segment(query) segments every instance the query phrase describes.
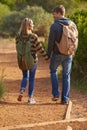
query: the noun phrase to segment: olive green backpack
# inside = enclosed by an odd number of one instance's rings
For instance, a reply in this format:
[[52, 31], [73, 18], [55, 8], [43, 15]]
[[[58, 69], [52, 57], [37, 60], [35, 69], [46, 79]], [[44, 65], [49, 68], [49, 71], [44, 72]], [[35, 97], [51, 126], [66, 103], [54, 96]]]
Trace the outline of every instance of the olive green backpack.
[[26, 38], [23, 39], [21, 35], [20, 34], [17, 38], [16, 48], [17, 54], [18, 65], [21, 70], [29, 70], [33, 68], [34, 64], [34, 59], [31, 53], [31, 46], [30, 39], [31, 35], [30, 35]]

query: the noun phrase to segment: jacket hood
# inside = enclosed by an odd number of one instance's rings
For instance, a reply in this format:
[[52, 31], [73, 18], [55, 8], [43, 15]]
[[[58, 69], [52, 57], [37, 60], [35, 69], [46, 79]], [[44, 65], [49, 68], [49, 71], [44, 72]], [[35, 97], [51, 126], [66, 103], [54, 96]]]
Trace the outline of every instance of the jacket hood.
[[64, 24], [65, 25], [69, 25], [71, 21], [70, 19], [63, 17], [65, 18], [56, 19], [55, 22], [59, 22]]

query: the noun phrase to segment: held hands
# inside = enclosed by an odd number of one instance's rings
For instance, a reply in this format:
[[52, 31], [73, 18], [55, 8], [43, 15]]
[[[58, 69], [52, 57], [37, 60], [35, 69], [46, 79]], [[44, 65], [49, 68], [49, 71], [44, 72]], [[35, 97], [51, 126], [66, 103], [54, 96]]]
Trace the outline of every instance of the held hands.
[[50, 63], [50, 58], [47, 54], [46, 52], [46, 59], [45, 57], [46, 63]]
[[50, 63], [50, 58], [46, 60], [46, 63]]

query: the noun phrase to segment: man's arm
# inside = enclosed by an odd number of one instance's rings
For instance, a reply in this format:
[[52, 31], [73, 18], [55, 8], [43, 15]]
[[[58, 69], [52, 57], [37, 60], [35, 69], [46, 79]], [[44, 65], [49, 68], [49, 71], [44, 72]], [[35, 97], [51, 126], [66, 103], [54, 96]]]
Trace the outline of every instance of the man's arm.
[[51, 56], [53, 51], [55, 40], [55, 32], [54, 28], [55, 30], [54, 25], [52, 25], [50, 29], [50, 31], [48, 41], [48, 45], [47, 54], [50, 59]]

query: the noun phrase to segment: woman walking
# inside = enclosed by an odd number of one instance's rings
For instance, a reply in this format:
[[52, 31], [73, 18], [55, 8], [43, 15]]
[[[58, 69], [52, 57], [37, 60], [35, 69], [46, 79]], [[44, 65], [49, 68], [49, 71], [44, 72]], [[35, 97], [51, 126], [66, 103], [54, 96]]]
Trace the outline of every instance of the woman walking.
[[48, 55], [47, 57], [46, 53], [42, 47], [42, 46], [38, 41], [38, 36], [36, 34], [32, 33], [33, 28], [34, 24], [33, 26], [33, 21], [31, 19], [27, 18], [25, 18], [22, 22], [17, 36], [16, 39], [16, 45], [17, 45], [20, 39], [19, 37], [23, 37], [21, 38], [26, 41], [26, 39], [28, 39], [31, 45], [31, 53], [34, 59], [34, 65], [32, 69], [29, 70], [25, 69], [27, 70], [22, 70], [22, 73], [23, 77], [21, 83], [20, 89], [20, 93], [17, 99], [18, 101], [22, 101], [22, 98], [25, 91], [27, 85], [27, 81], [29, 80], [28, 93], [28, 104], [35, 104], [36, 102], [34, 98], [33, 99], [34, 87], [34, 83], [36, 71], [38, 62], [37, 51], [39, 51], [42, 56], [43, 56], [45, 60], [48, 60]]

